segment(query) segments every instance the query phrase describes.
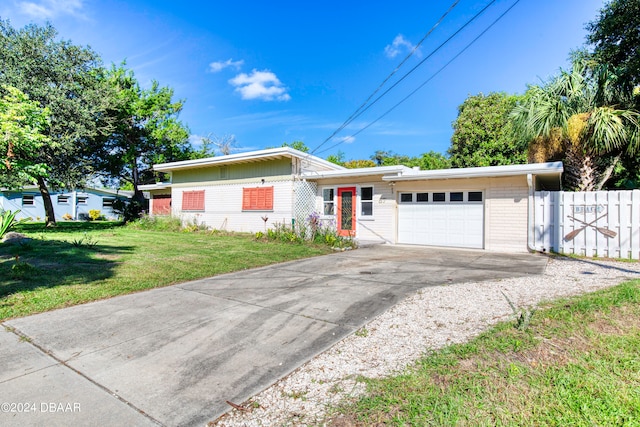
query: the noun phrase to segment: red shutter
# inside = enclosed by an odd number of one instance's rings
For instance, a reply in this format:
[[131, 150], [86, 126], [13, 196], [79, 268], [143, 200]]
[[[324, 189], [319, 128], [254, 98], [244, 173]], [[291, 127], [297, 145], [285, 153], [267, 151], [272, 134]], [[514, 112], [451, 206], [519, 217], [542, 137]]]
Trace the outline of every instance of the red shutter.
[[171, 213], [171, 195], [152, 195], [152, 214], [157, 215], [166, 215]]
[[242, 210], [273, 210], [273, 201], [274, 187], [257, 187], [255, 188], [243, 188], [243, 195]]
[[264, 190], [265, 195], [264, 208], [262, 209], [269, 210], [273, 210], [273, 202], [274, 188], [272, 187], [265, 187]]
[[183, 192], [182, 203], [182, 211], [204, 211], [204, 189], [199, 191], [187, 191]]

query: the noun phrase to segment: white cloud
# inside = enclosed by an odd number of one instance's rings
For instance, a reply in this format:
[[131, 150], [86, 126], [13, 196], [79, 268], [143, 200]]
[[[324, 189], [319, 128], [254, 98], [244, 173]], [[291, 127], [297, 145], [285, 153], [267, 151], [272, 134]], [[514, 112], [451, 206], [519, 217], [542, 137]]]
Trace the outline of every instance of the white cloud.
[[70, 15], [78, 17], [83, 17], [82, 10], [84, 6], [84, 0], [42, 0], [38, 2], [34, 1], [21, 1], [17, 3], [19, 10], [23, 13], [36, 19], [43, 20], [50, 19], [57, 16], [64, 15]]
[[354, 142], [355, 142], [356, 138], [353, 136], [346, 136], [348, 137], [343, 137], [341, 138], [341, 142], [346, 144], [350, 144]]
[[231, 67], [236, 68], [234, 69], [239, 70], [244, 63], [243, 60], [234, 61], [231, 59], [224, 61], [216, 61], [209, 64], [209, 70], [214, 73], [219, 72], [226, 68]]
[[385, 47], [385, 53], [388, 58], [394, 58], [403, 52], [409, 52], [413, 50], [415, 46], [410, 42], [404, 38], [404, 37], [401, 33], [394, 38], [393, 42]]
[[255, 69], [250, 74], [242, 73], [228, 81], [231, 85], [235, 86], [235, 90], [241, 94], [242, 99], [248, 100], [257, 99], [268, 101], [278, 100], [279, 101], [289, 101], [291, 98], [286, 89], [274, 73], [268, 70], [259, 71]]

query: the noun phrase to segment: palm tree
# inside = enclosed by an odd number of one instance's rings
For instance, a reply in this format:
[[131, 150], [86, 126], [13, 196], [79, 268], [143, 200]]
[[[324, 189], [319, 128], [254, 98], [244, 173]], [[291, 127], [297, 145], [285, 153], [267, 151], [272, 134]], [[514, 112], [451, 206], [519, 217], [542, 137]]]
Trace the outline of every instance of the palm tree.
[[[638, 112], [625, 106], [633, 105], [633, 89], [619, 85], [616, 76], [608, 65], [588, 66], [586, 59], [576, 58], [570, 71], [563, 71], [542, 86], [535, 85], [528, 88], [524, 98], [513, 110], [512, 115], [516, 129], [530, 139], [530, 160], [545, 161], [559, 153], [565, 160], [565, 184], [570, 189], [578, 191], [592, 191], [601, 189], [623, 154], [633, 155], [640, 150], [640, 116]], [[612, 153], [614, 157], [602, 171], [599, 160]]]

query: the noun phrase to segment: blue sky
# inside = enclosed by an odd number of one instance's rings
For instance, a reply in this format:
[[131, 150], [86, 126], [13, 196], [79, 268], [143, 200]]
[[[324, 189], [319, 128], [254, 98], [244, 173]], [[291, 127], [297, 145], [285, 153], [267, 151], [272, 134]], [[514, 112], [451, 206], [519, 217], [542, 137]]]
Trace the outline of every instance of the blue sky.
[[[174, 89], [176, 98], [186, 100], [180, 119], [189, 126], [195, 144], [205, 135], [235, 135], [238, 152], [278, 146], [285, 142], [302, 141], [322, 157], [342, 151], [347, 159], [369, 158], [377, 149], [414, 156], [431, 150], [444, 153], [448, 149], [458, 106], [470, 95], [500, 91], [523, 94], [528, 84], [540, 82], [568, 65], [568, 53], [584, 44], [586, 23], [595, 19], [604, 2], [599, 0], [497, 0], [446, 44], [440, 46], [492, 1], [460, 0], [375, 97], [417, 65], [416, 69], [329, 141], [320, 146], [354, 113], [440, 19], [455, 0], [427, 1], [234, 1], [218, 1], [112, 0], [4, 0], [0, 6], [0, 16], [16, 27], [49, 21], [59, 30], [60, 37], [81, 45], [90, 45], [107, 65], [125, 60], [144, 86], [155, 80]], [[435, 74], [515, 3], [514, 7], [443, 70]], [[421, 88], [401, 104], [397, 104], [424, 83]]]

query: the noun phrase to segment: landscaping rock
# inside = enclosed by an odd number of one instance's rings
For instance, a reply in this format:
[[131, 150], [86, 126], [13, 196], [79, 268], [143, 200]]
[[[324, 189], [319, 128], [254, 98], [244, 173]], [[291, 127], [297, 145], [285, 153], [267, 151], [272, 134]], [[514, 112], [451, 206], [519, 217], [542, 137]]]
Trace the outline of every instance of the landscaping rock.
[[8, 232], [10, 233], [6, 233], [2, 239], [2, 243], [9, 244], [21, 244], [30, 241], [31, 239], [27, 237], [23, 234], [15, 232]]

